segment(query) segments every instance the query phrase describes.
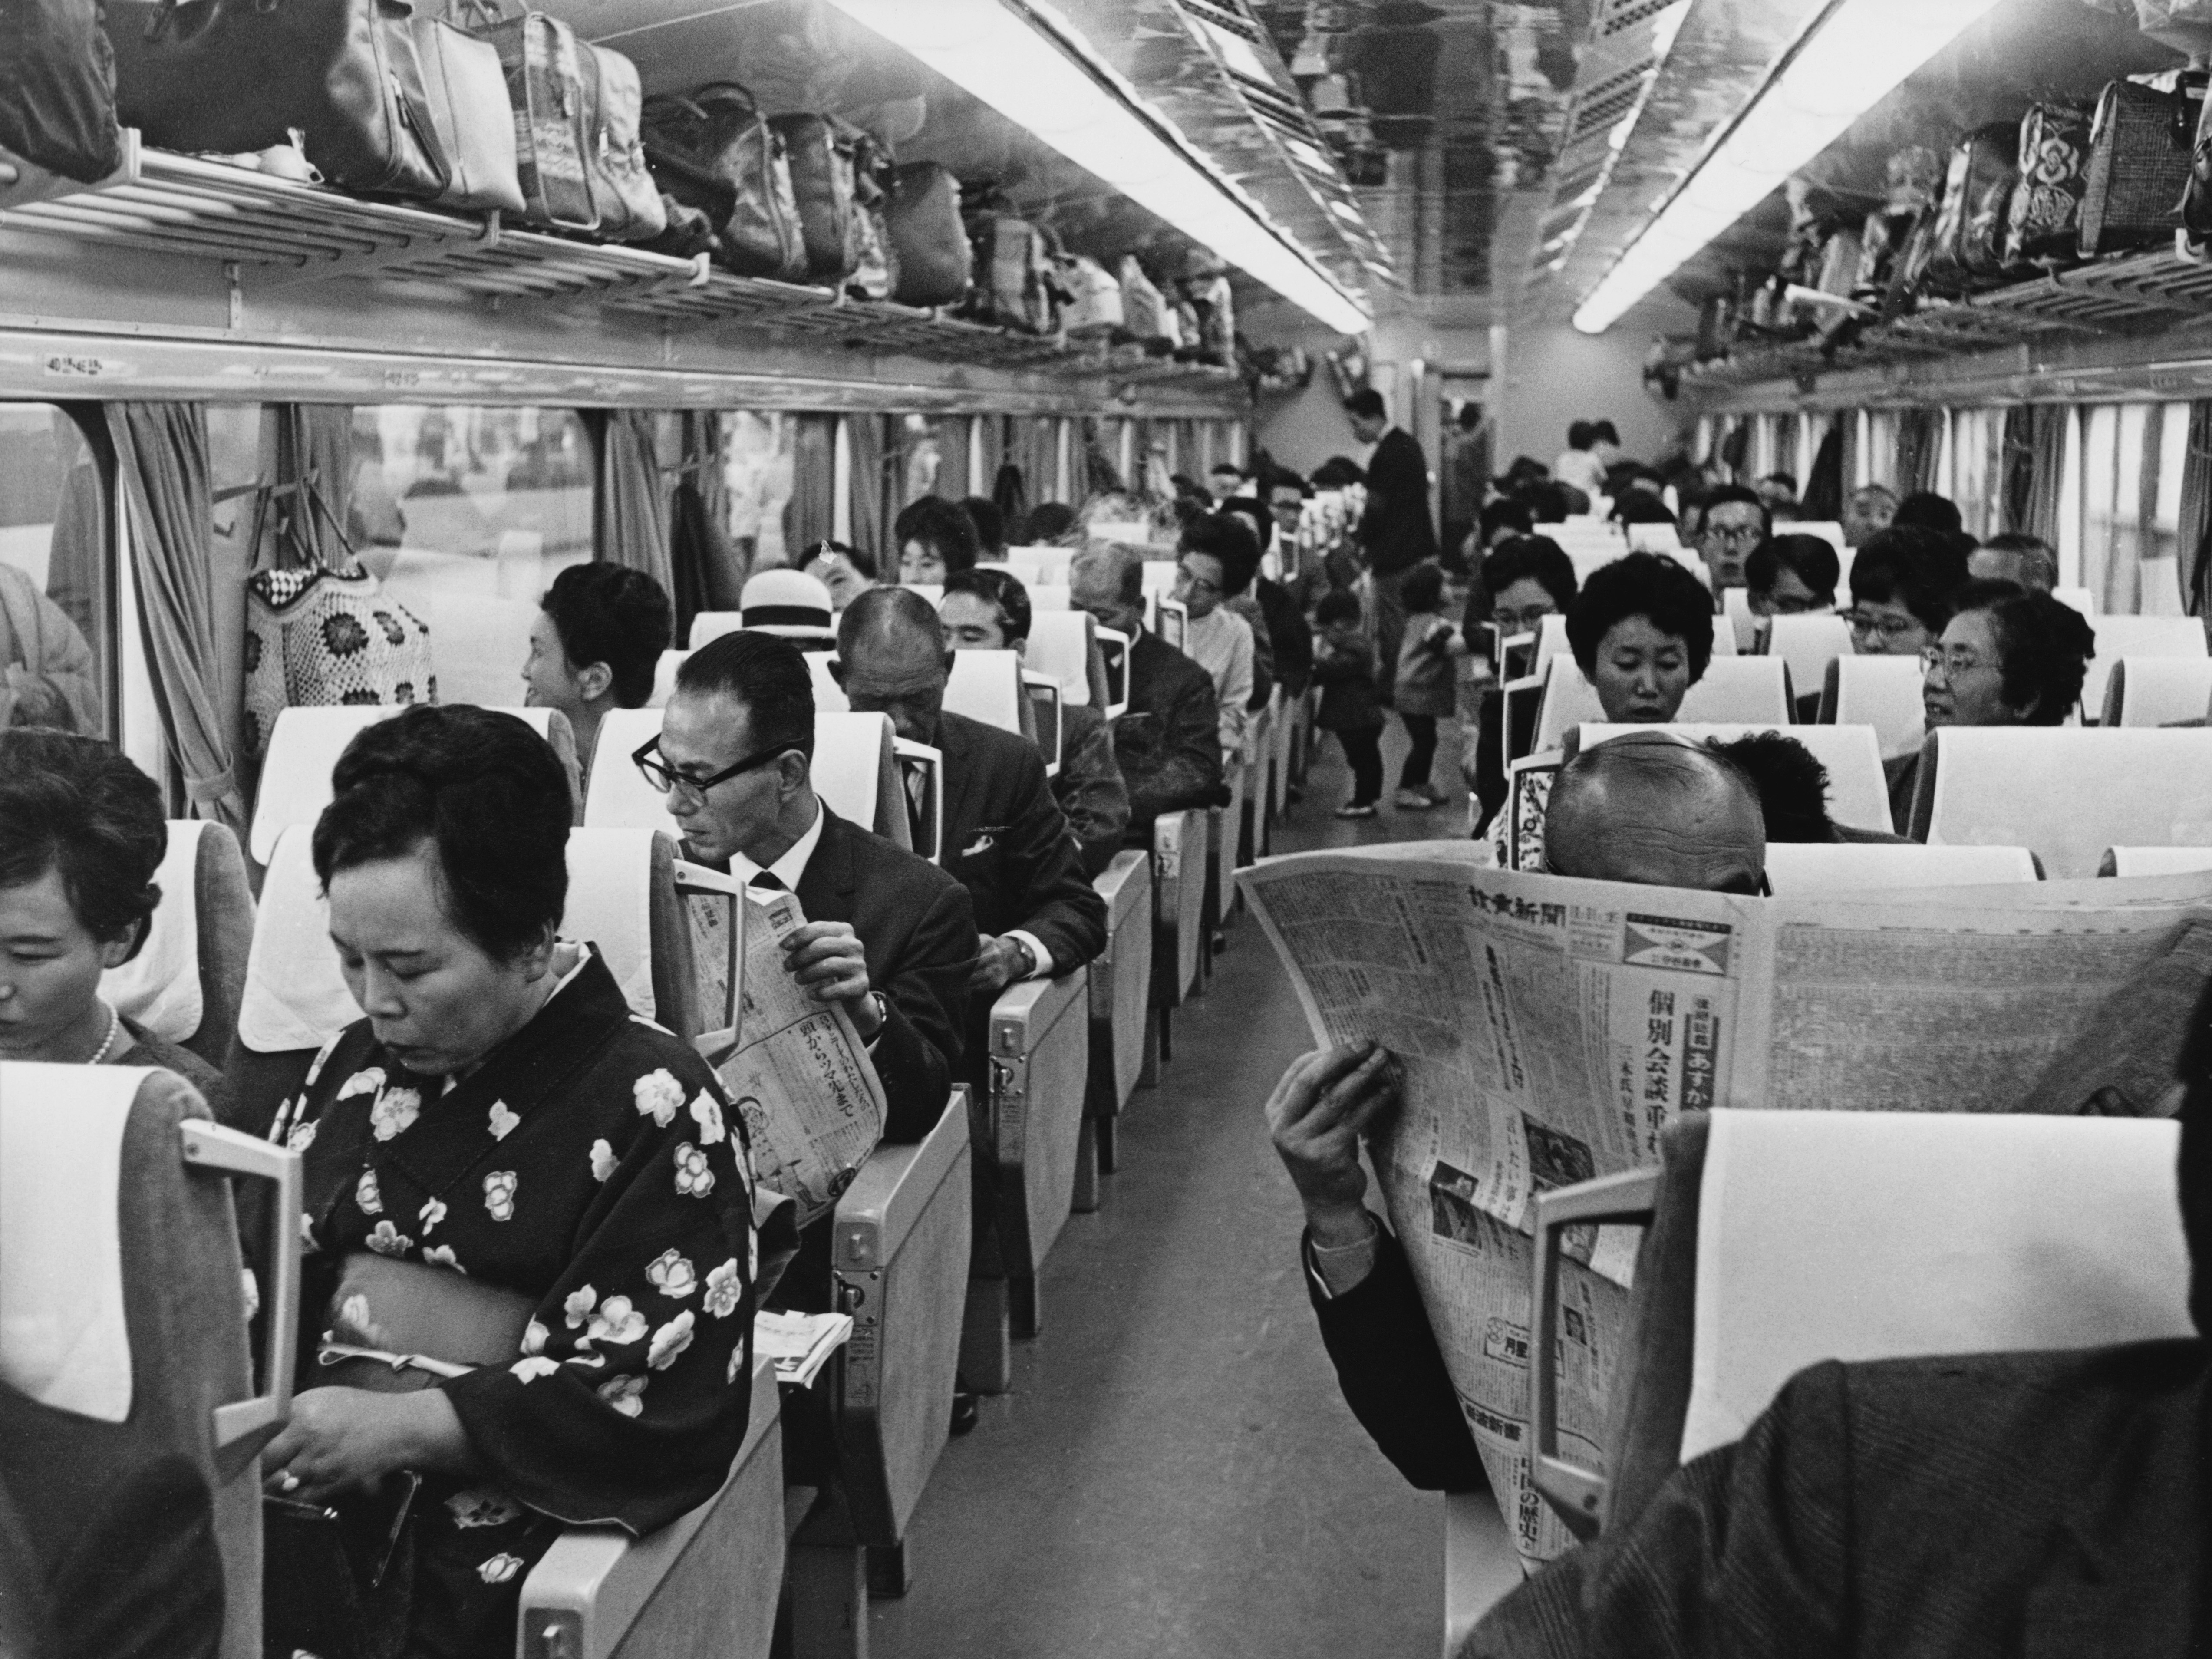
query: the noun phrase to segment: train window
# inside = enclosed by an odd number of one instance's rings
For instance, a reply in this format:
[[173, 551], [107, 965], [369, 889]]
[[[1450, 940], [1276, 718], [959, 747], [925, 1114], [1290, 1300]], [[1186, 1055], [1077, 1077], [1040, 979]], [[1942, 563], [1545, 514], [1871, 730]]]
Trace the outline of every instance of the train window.
[[92, 447], [69, 413], [53, 404], [0, 403], [0, 725], [47, 725], [111, 736], [115, 639], [106, 489]]
[[2099, 404], [2084, 412], [2081, 578], [2106, 614], [2181, 614], [2184, 607], [2176, 569], [2181, 475], [2185, 457], [2189, 410], [2186, 404]]
[[719, 416], [726, 532], [745, 569], [764, 568], [788, 562], [789, 530], [787, 514], [794, 493], [797, 417], [785, 414], [732, 411]]

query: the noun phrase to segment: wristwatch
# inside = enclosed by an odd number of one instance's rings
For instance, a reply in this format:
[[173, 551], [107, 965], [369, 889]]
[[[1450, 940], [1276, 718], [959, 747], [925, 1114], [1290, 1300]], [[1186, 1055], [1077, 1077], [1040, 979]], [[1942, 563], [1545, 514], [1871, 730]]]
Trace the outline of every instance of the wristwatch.
[[1018, 981], [1034, 976], [1037, 970], [1038, 963], [1035, 952], [1025, 941], [1010, 935], [1008, 940], [1020, 954], [1023, 969], [1013, 977]]

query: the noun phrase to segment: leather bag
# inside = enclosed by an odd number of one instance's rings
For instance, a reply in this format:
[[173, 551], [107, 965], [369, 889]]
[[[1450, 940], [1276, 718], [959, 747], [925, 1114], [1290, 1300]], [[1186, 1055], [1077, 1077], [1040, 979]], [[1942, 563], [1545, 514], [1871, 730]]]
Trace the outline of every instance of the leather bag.
[[81, 183], [94, 183], [120, 165], [120, 136], [116, 113], [113, 57], [94, 0], [9, 0], [0, 6], [0, 149], [36, 167]]
[[515, 123], [498, 53], [494, 46], [441, 20], [417, 16], [409, 22], [432, 132], [446, 171], [447, 185], [437, 199], [441, 205], [471, 210], [497, 210], [520, 216], [526, 211], [518, 173]]
[[1111, 334], [1121, 331], [1125, 325], [1124, 296], [1121, 283], [1097, 260], [1079, 254], [1056, 261], [1056, 279], [1069, 297], [1063, 315], [1063, 325], [1070, 334]]
[[2208, 78], [2203, 71], [2178, 70], [2110, 82], [2103, 88], [2093, 121], [2088, 162], [2077, 231], [2076, 252], [2083, 258], [2166, 243], [2183, 223], [2180, 209], [2192, 179], [2192, 156]]
[[2087, 186], [2092, 116], [2090, 110], [2074, 105], [2047, 103], [2032, 106], [2020, 125], [2015, 161], [2018, 179], [2008, 205], [2004, 257], [2008, 265], [2039, 264], [2049, 269], [2071, 264], [2076, 261], [2081, 205]]
[[635, 65], [623, 53], [581, 44], [579, 59], [586, 80], [591, 118], [586, 156], [593, 203], [599, 216], [597, 235], [608, 241], [650, 242], [667, 231], [668, 220], [659, 189], [649, 170], [641, 140], [642, 88]]
[[682, 96], [658, 96], [645, 102], [642, 119], [645, 152], [653, 176], [666, 193], [705, 214], [721, 246], [717, 261], [740, 276], [803, 283], [807, 270], [805, 246], [785, 147], [744, 86], [718, 82]]
[[896, 258], [888, 224], [888, 212], [896, 163], [889, 147], [862, 129], [859, 132], [855, 158], [855, 209], [856, 262], [847, 285], [848, 291], [861, 299], [890, 301], [897, 287]]
[[900, 303], [921, 307], [957, 304], [969, 292], [972, 252], [960, 212], [959, 184], [940, 163], [921, 161], [897, 167], [885, 214], [885, 226], [896, 269], [896, 283], [891, 297]]
[[1990, 126], [1966, 136], [1955, 145], [1950, 157], [1943, 197], [1934, 222], [1927, 277], [1931, 289], [1957, 295], [2002, 281], [2008, 275], [2004, 261], [2005, 234], [2016, 176], [2018, 125], [2008, 123]]
[[[526, 219], [538, 226], [578, 231], [596, 230], [599, 219], [588, 159], [597, 140], [583, 46], [566, 24], [542, 13], [529, 13], [481, 22], [468, 31], [497, 49], [514, 115], [519, 180]], [[478, 14], [496, 9], [478, 6]]]
[[1217, 275], [1209, 278], [1197, 279], [1187, 284], [1200, 326], [1197, 344], [1205, 359], [1222, 367], [1235, 367], [1237, 359], [1232, 287], [1226, 275]]
[[973, 216], [968, 222], [975, 264], [969, 311], [977, 320], [1024, 332], [1047, 335], [1057, 327], [1057, 293], [1051, 278], [1051, 253], [1045, 236], [1031, 223], [1005, 214], [986, 212]]
[[834, 287], [859, 270], [862, 252], [858, 226], [856, 129], [831, 117], [803, 113], [774, 117], [769, 124], [784, 145], [802, 233], [809, 279]]
[[349, 190], [434, 201], [447, 188], [412, 35], [409, 0], [201, 0], [188, 7], [172, 0], [108, 0], [108, 32], [116, 56], [118, 118], [141, 130], [146, 143], [178, 150], [241, 152], [286, 143], [289, 128], [305, 132], [305, 155], [326, 179]]

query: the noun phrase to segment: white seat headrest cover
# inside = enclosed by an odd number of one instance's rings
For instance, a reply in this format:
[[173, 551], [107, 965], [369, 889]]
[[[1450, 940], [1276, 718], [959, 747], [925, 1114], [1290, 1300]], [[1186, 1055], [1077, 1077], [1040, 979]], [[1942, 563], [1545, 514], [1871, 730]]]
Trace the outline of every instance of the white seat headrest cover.
[[114, 1424], [128, 1418], [132, 1397], [132, 1369], [123, 1284], [118, 1208], [121, 1151], [129, 1114], [147, 1068], [0, 1062], [0, 1381], [48, 1407]]
[[255, 863], [266, 866], [281, 832], [293, 824], [312, 825], [332, 798], [331, 770], [347, 744], [362, 728], [401, 713], [400, 706], [289, 707], [280, 712], [273, 726], [258, 789], [248, 847]]
[[571, 830], [567, 849], [569, 884], [564, 918], [560, 931], [562, 937], [594, 945], [634, 1012], [650, 1020], [658, 1017], [653, 986], [651, 921], [653, 830], [638, 828], [582, 828]]
[[1726, 1109], [1712, 1113], [1699, 1198], [1692, 1384], [1680, 1454], [1683, 1462], [1739, 1438], [1792, 1375], [1817, 1361], [2090, 1347], [2191, 1334], [2188, 1261], [2175, 1176], [2179, 1129], [2172, 1121], [2042, 1116]]
[[173, 1042], [184, 1042], [199, 1030], [205, 1011], [199, 971], [199, 921], [197, 896], [197, 873], [201, 834], [208, 826], [201, 820], [172, 821], [167, 823], [168, 844], [155, 878], [162, 894], [142, 949], [131, 961], [103, 973], [100, 993], [117, 1011], [155, 1036]]
[[239, 1018], [240, 1041], [256, 1053], [277, 1053], [319, 1047], [363, 1015], [345, 985], [329, 934], [328, 907], [313, 867], [310, 826], [295, 824], [279, 836], [270, 860], [257, 911]]

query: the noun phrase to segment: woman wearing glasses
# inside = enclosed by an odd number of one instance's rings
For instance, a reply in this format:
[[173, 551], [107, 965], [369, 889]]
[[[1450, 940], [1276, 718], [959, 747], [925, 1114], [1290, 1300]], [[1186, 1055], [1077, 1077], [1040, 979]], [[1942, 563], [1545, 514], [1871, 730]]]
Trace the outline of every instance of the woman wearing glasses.
[[[1956, 596], [1956, 607], [1937, 641], [1921, 653], [1924, 673], [1923, 702], [1927, 726], [2058, 726], [2076, 708], [2095, 644], [2094, 632], [2081, 614], [2047, 594], [2027, 591], [2010, 582], [1988, 580], [1968, 583]], [[1909, 833], [1921, 756], [1917, 750], [1886, 763], [1894, 823], [1899, 833]]]
[[1967, 581], [1966, 556], [1950, 539], [1932, 532], [1908, 527], [1885, 531], [1871, 538], [1856, 556], [1850, 574], [1852, 607], [1845, 613], [1856, 654], [1917, 656], [1934, 644], [1953, 615], [1959, 591]]

